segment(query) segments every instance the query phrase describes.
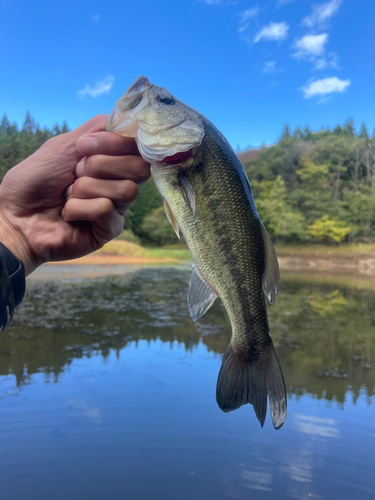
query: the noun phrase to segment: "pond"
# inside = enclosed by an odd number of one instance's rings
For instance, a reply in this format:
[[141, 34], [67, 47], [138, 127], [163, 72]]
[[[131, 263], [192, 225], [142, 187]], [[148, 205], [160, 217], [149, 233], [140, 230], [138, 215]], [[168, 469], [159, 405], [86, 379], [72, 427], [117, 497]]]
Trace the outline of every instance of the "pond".
[[90, 278], [81, 278], [77, 267], [63, 277], [61, 266], [49, 266], [46, 276], [29, 282], [26, 299], [18, 309], [11, 325], [0, 337], [0, 497], [7, 500], [143, 499], [183, 500], [200, 499], [369, 499], [375, 496], [375, 413], [374, 409], [375, 365], [375, 287], [371, 281], [284, 274], [277, 302], [268, 310], [271, 330], [283, 368], [288, 392], [288, 416], [283, 428], [274, 431], [269, 412], [263, 429], [249, 404], [227, 415], [218, 408], [215, 398], [216, 380], [223, 354], [230, 340], [231, 330], [225, 310], [219, 299], [196, 324], [189, 318], [186, 297], [190, 274], [188, 268], [129, 268], [112, 276], [95, 276], [94, 270], [86, 271]]

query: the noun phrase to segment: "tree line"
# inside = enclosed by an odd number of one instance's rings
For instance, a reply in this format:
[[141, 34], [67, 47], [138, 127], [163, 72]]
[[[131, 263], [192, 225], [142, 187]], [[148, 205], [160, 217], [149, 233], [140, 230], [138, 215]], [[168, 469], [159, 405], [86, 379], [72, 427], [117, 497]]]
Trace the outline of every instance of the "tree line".
[[303, 131], [298, 127], [292, 134], [289, 127], [285, 126], [278, 142], [274, 146], [261, 148], [257, 157], [245, 162], [244, 166], [250, 180], [259, 213], [267, 229], [275, 241], [290, 242], [308, 242], [337, 243], [344, 241], [353, 242], [368, 242], [375, 239], [375, 136], [370, 137], [366, 125], [362, 124], [359, 133], [356, 133], [352, 119], [347, 121], [344, 126], [337, 125], [332, 131], [328, 128], [313, 132], [307, 126]]
[[53, 137], [69, 130], [67, 123], [65, 121], [61, 127], [57, 124], [51, 129], [46, 127], [42, 128], [38, 125], [27, 111], [22, 128], [20, 130], [16, 123], [11, 123], [6, 114], [2, 117], [0, 125], [0, 181], [8, 170], [19, 163], [32, 154], [48, 140]]
[[[271, 146], [266, 146], [239, 154], [250, 181], [258, 211], [273, 241], [288, 243], [318, 243], [335, 244], [342, 242], [367, 242], [375, 240], [375, 135], [371, 138], [363, 123], [358, 134], [351, 119], [342, 126], [338, 124], [333, 130], [326, 128], [313, 132], [307, 126], [303, 130], [298, 126], [293, 132], [286, 124], [277, 143]], [[126, 239], [147, 245], [164, 245], [176, 243], [176, 237], [164, 213], [162, 200], [153, 182], [150, 180], [140, 186], [139, 196], [126, 215], [125, 219]], [[36, 151], [46, 140], [69, 130], [66, 122], [51, 129], [41, 128], [27, 111], [21, 130], [4, 115], [0, 125], [0, 172], [1, 180], [9, 169]]]

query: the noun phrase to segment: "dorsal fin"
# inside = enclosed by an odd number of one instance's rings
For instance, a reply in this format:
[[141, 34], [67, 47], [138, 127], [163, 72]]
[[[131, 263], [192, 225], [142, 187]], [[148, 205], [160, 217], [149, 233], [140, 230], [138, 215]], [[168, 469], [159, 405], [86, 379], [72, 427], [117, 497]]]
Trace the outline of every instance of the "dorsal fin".
[[275, 249], [273, 244], [265, 228], [261, 222], [260, 222], [263, 241], [264, 245], [265, 267], [264, 272], [262, 278], [262, 285], [263, 291], [269, 305], [273, 304], [276, 298], [279, 289], [280, 275], [277, 257]]

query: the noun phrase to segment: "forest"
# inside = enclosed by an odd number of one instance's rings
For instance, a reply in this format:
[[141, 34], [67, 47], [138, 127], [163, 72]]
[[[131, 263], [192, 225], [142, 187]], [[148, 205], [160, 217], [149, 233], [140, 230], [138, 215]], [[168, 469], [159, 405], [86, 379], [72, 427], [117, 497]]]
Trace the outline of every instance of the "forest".
[[[333, 130], [326, 128], [312, 132], [308, 127], [292, 130], [286, 124], [278, 141], [273, 145], [238, 153], [250, 181], [258, 213], [275, 243], [313, 243], [336, 245], [345, 242], [375, 242], [375, 134], [371, 137], [364, 122], [357, 133], [352, 120], [348, 119], [345, 124], [336, 126]], [[149, 246], [159, 246], [176, 244], [176, 237], [165, 215], [162, 200], [153, 183], [151, 179], [139, 187], [139, 196], [126, 215], [123, 238]], [[49, 138], [68, 132], [69, 128], [66, 122], [51, 129], [41, 128], [27, 112], [21, 129], [4, 115], [0, 124], [0, 180], [15, 165], [32, 154]]]

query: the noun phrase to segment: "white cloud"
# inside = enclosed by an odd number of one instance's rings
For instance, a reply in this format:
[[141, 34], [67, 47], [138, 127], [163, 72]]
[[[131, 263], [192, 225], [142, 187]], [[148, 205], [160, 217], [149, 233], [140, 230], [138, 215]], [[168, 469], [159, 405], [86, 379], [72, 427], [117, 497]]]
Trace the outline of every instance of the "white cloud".
[[213, 5], [221, 3], [222, 0], [197, 0], [200, 2], [206, 3], [208, 5]]
[[103, 80], [94, 84], [96, 85], [91, 86], [87, 84], [83, 90], [79, 90], [77, 94], [79, 98], [83, 99], [87, 94], [94, 98], [98, 97], [101, 95], [109, 93], [111, 89], [114, 82], [114, 77], [110, 75], [106, 75], [108, 76]]
[[101, 15], [99, 14], [97, 15], [93, 15], [91, 16], [92, 22], [97, 23], [99, 22]]
[[325, 47], [328, 41], [328, 33], [324, 33], [319, 35], [307, 35], [296, 41], [293, 46], [295, 50], [293, 57], [299, 60], [304, 60], [313, 64], [316, 70], [322, 70], [328, 67], [337, 68], [337, 57], [335, 53], [331, 52], [327, 54], [326, 53]]
[[246, 41], [247, 42], [252, 43], [251, 39], [246, 35], [246, 32], [249, 27], [250, 23], [250, 19], [254, 18], [258, 15], [259, 11], [259, 7], [254, 7], [249, 9], [248, 9], [238, 14], [240, 18], [238, 32], [242, 40]]
[[252, 8], [251, 8], [244, 11], [239, 14], [241, 18], [240, 20], [240, 24], [246, 23], [248, 20], [257, 16], [259, 12], [259, 8], [257, 6]]
[[316, 80], [301, 88], [306, 99], [310, 98], [314, 96], [325, 96], [332, 93], [337, 92], [343, 92], [347, 87], [351, 85], [351, 80], [341, 80], [336, 77], [330, 77], [332, 78], [327, 78]]
[[255, 36], [254, 41], [256, 43], [263, 39], [266, 40], [277, 41], [281, 41], [286, 39], [288, 35], [287, 32], [289, 28], [288, 24], [284, 22], [279, 23], [275, 23], [271, 21], [268, 25], [261, 29]]
[[312, 6], [312, 13], [308, 16], [307, 16], [302, 20], [302, 24], [309, 27], [312, 27], [316, 25], [319, 25], [330, 19], [338, 10], [343, 0], [330, 0], [329, 2], [321, 4], [316, 4]]
[[264, 64], [262, 72], [266, 74], [270, 74], [275, 75], [283, 71], [284, 70], [283, 68], [279, 69], [276, 68], [276, 61], [265, 61]]
[[319, 56], [323, 54], [325, 50], [325, 45], [328, 40], [328, 33], [317, 35], [307, 35], [300, 39], [295, 42], [294, 47], [296, 51], [294, 55], [297, 59], [303, 59], [307, 58], [311, 56]]

